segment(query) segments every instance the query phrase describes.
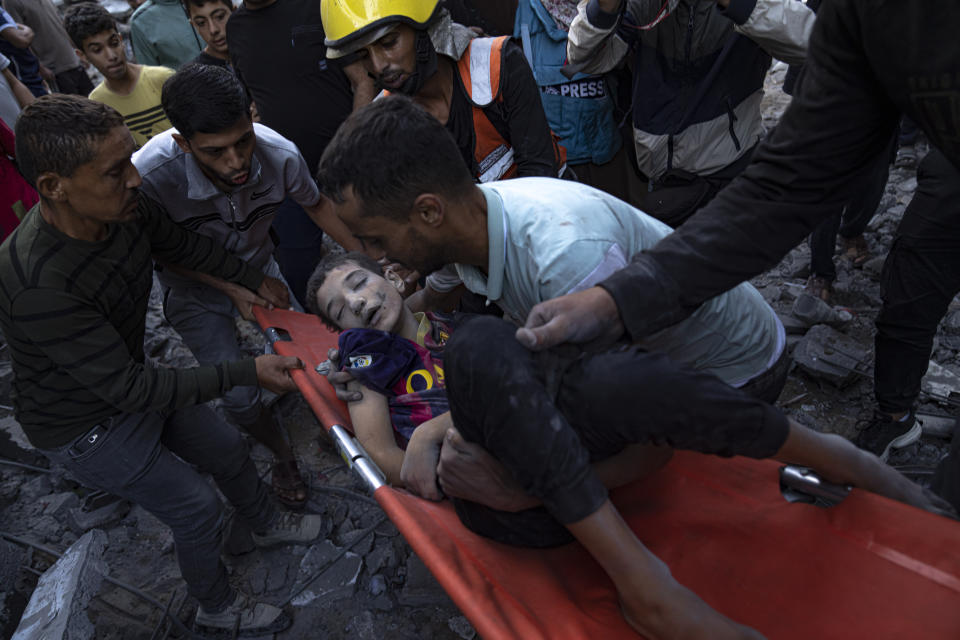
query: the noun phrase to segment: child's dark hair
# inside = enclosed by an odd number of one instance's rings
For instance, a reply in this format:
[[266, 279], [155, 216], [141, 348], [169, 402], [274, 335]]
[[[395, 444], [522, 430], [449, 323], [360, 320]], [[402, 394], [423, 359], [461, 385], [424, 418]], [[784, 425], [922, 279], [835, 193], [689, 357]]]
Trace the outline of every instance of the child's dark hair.
[[100, 4], [92, 2], [84, 2], [72, 6], [66, 11], [63, 21], [64, 27], [76, 48], [82, 51], [84, 42], [88, 38], [95, 36], [105, 31], [117, 31], [116, 23], [113, 17]]
[[184, 66], [164, 82], [161, 95], [161, 105], [170, 122], [185, 139], [190, 140], [197, 133], [217, 134], [234, 126], [242, 119], [250, 119], [250, 100], [245, 90], [235, 74], [220, 66], [191, 63]]
[[326, 326], [333, 330], [340, 330], [339, 326], [330, 318], [326, 315], [325, 310], [320, 308], [316, 300], [318, 291], [324, 283], [329, 273], [335, 269], [347, 264], [352, 264], [378, 275], [382, 275], [382, 269], [379, 263], [362, 252], [350, 252], [341, 254], [329, 254], [321, 260], [310, 277], [307, 284], [305, 305], [308, 311], [318, 316]]

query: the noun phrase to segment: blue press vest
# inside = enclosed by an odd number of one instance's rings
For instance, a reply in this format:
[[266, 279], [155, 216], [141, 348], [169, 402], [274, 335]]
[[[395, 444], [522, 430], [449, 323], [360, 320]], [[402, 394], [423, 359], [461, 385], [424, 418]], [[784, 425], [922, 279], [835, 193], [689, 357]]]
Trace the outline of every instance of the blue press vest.
[[540, 0], [519, 0], [513, 36], [521, 40], [526, 57], [541, 91], [541, 99], [550, 127], [560, 138], [560, 143], [566, 148], [568, 165], [589, 162], [605, 164], [617, 153], [622, 143], [614, 116], [614, 103], [604, 76], [579, 73], [569, 80], [561, 71], [566, 60], [567, 32], [559, 28]]

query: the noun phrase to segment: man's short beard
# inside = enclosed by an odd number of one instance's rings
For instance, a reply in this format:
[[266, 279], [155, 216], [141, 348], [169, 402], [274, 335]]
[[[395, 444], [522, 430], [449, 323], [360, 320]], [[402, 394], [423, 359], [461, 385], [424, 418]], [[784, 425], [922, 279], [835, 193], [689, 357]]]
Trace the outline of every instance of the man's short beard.
[[400, 87], [393, 89], [384, 86], [379, 77], [374, 80], [377, 91], [394, 91], [409, 96], [414, 96], [419, 92], [425, 82], [437, 71], [438, 65], [437, 53], [430, 39], [428, 32], [424, 30], [416, 31], [415, 46], [415, 66], [414, 71], [404, 82]]

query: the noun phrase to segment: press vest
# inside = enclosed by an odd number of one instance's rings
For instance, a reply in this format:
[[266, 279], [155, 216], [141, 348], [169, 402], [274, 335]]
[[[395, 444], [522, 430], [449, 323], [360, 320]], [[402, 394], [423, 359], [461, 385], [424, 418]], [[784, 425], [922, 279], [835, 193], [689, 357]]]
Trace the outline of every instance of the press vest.
[[516, 14], [514, 37], [521, 39], [524, 54], [532, 69], [541, 93], [541, 101], [551, 129], [559, 135], [560, 142], [566, 150], [568, 163], [575, 164], [590, 162], [601, 165], [612, 159], [622, 144], [614, 114], [614, 102], [604, 75], [591, 75], [579, 73], [569, 78], [562, 72], [566, 62], [567, 31], [559, 28], [540, 0], [520, 0]]

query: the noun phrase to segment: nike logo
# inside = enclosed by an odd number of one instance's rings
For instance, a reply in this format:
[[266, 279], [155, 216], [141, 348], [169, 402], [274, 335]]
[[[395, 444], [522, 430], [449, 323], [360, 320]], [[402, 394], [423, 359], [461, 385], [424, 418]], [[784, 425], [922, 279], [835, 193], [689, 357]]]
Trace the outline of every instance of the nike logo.
[[250, 200], [256, 200], [265, 196], [273, 190], [273, 184], [262, 192], [253, 192], [250, 197]]

